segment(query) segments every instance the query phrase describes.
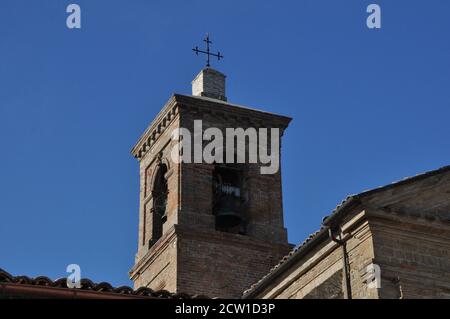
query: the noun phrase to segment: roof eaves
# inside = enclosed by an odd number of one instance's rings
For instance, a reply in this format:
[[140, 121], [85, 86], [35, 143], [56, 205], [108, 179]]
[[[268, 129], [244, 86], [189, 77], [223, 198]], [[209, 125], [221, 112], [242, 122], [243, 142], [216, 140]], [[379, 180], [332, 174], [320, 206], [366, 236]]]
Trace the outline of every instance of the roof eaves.
[[312, 234], [301, 244], [297, 246], [275, 266], [270, 270], [268, 274], [261, 278], [258, 282], [251, 286], [248, 290], [244, 291], [242, 298], [248, 299], [253, 297], [256, 293], [262, 290], [270, 280], [275, 278], [282, 274], [283, 270], [289, 267], [293, 263], [303, 256], [312, 248], [319, 243], [328, 236], [327, 228], [321, 228], [320, 230]]
[[450, 165], [443, 167], [410, 177], [376, 188], [365, 191], [358, 194], [352, 195], [349, 196], [338, 205], [329, 216], [324, 218], [321, 230], [309, 236], [307, 240], [300, 245], [296, 247], [275, 266], [270, 270], [268, 274], [263, 277], [256, 283], [243, 293], [243, 298], [250, 298], [263, 289], [268, 281], [275, 278], [281, 274], [283, 270], [298, 259], [305, 255], [317, 242], [320, 242], [319, 238], [323, 238], [327, 232], [329, 227], [333, 227], [345, 214], [349, 210], [360, 204], [363, 199], [378, 192], [402, 185], [428, 177], [450, 171]]
[[113, 294], [117, 294], [117, 296], [123, 296], [125, 295], [131, 297], [135, 296], [137, 298], [143, 297], [167, 299], [201, 299], [208, 298], [205, 296], [192, 296], [180, 293], [172, 293], [165, 290], [161, 290], [155, 291], [146, 287], [142, 287], [135, 290], [128, 286], [112, 287], [111, 284], [105, 282], [95, 283], [88, 279], [81, 279], [81, 288], [68, 288], [66, 278], [58, 279], [54, 281], [47, 277], [41, 276], [33, 278], [26, 276], [14, 276], [0, 268], [0, 284], [10, 284], [28, 286], [43, 287], [59, 289], [63, 289], [68, 291], [74, 289], [79, 292], [88, 291], [95, 292], [99, 294], [106, 293]]
[[360, 203], [363, 199], [368, 197], [374, 194], [396, 187], [427, 178], [436, 175], [444, 173], [450, 170], [450, 165], [433, 170], [429, 171], [413, 176], [407, 177], [401, 180], [382, 186], [365, 191], [355, 195], [351, 195], [346, 198], [341, 204], [337, 206], [330, 216], [324, 219], [323, 225], [328, 226], [338, 223], [340, 219], [345, 213], [348, 208], [356, 203]]

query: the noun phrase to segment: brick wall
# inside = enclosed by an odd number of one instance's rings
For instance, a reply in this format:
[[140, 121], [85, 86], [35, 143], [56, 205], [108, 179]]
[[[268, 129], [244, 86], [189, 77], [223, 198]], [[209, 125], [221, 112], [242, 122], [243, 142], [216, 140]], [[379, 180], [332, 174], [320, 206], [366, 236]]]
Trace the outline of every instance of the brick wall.
[[378, 218], [372, 221], [374, 231], [375, 257], [376, 263], [381, 266], [382, 286], [380, 293], [380, 298], [450, 298], [450, 225], [419, 225], [417, 221], [404, 218], [400, 221]]
[[286, 245], [274, 244], [249, 238], [241, 235], [211, 231], [199, 232], [187, 228], [179, 231], [178, 252], [178, 291], [193, 294], [204, 294], [212, 297], [229, 298], [239, 298], [244, 290], [259, 278], [268, 272], [291, 248]]
[[[341, 230], [342, 239], [346, 244], [349, 267], [352, 298], [450, 298], [450, 170], [447, 168], [419, 176], [359, 195], [352, 205], [348, 205], [332, 227]], [[336, 294], [334, 289], [325, 289], [331, 283], [336, 284], [337, 273], [342, 271], [344, 263], [342, 247], [329, 239], [323, 231], [297, 252], [268, 279], [264, 280], [245, 296], [255, 298], [308, 298], [312, 297], [329, 298]], [[368, 274], [368, 266], [374, 264], [380, 266], [381, 284], [378, 288], [369, 287]]]
[[[300, 248], [298, 257], [292, 259], [287, 262], [284, 269], [278, 274], [269, 280], [265, 288], [251, 297], [262, 298], [294, 299], [313, 298], [341, 298], [345, 295], [344, 282], [344, 271], [343, 250], [341, 246], [329, 239], [327, 232], [316, 235], [315, 241], [307, 251], [302, 252]], [[347, 232], [344, 237], [349, 263], [352, 292], [352, 298], [369, 298], [376, 297], [376, 291], [368, 291], [362, 275], [363, 271], [373, 260], [372, 239], [367, 223], [363, 223], [357, 227]]]
[[134, 288], [137, 289], [140, 287], [147, 287], [156, 290], [164, 289], [171, 292], [177, 292], [177, 238], [174, 233], [174, 229], [172, 228], [154, 245], [150, 248], [146, 255], [139, 259], [133, 268], [130, 274], [131, 278], [134, 282]]
[[[178, 127], [187, 128], [194, 135], [194, 120], [203, 120], [203, 129], [210, 127], [217, 127], [225, 133], [226, 128], [277, 127], [282, 133], [291, 119], [236, 106], [219, 101], [183, 96], [174, 96], [166, 105], [132, 151], [140, 159], [140, 175], [141, 183], [139, 237], [138, 252], [136, 256], [136, 263], [130, 273], [136, 287], [147, 286], [153, 289], [166, 289], [173, 292], [182, 292], [192, 294], [202, 294], [214, 297], [239, 297], [245, 288], [269, 271], [291, 248], [287, 242], [287, 232], [284, 226], [282, 205], [281, 172], [270, 175], [261, 175], [259, 164], [240, 164], [239, 168], [245, 180], [246, 199], [242, 214], [245, 224], [245, 236], [234, 233], [227, 233], [217, 230], [213, 210], [213, 175], [214, 165], [199, 163], [189, 163], [175, 164], [171, 162], [170, 153], [175, 142], [171, 137], [172, 130]], [[152, 239], [153, 218], [157, 218], [152, 211], [153, 204], [152, 191], [155, 175], [161, 162], [166, 164], [169, 169], [166, 175], [168, 184], [168, 217], [163, 226], [163, 236], [156, 241]], [[173, 114], [169, 122], [164, 114]]]

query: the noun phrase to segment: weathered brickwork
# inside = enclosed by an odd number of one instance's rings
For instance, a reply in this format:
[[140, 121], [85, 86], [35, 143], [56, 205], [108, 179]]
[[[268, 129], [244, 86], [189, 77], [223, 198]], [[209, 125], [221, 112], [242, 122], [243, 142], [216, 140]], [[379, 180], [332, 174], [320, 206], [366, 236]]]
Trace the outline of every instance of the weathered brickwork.
[[[138, 249], [134, 266], [129, 274], [136, 288], [144, 287], [215, 297], [238, 298], [262, 298], [450, 298], [450, 166], [349, 197], [324, 221], [320, 230], [287, 256], [281, 259], [290, 249], [283, 218], [281, 171], [268, 175], [261, 175], [260, 164], [241, 164], [224, 167], [218, 164], [190, 163], [173, 164], [170, 154], [178, 141], [173, 140], [172, 131], [177, 128], [185, 128], [194, 133], [194, 121], [202, 120], [203, 130], [212, 127], [218, 128], [225, 137], [227, 128], [276, 128], [280, 130], [280, 155], [281, 151], [281, 137], [290, 122], [289, 118], [227, 103], [225, 95], [225, 75], [211, 69], [203, 69], [193, 82], [193, 96], [173, 95], [131, 151], [140, 163], [140, 201]], [[217, 197], [217, 185], [231, 187], [219, 181], [226, 176], [239, 176], [239, 191], [239, 216], [234, 215], [237, 211], [216, 203], [225, 197]], [[240, 222], [224, 227], [218, 220], [219, 213], [231, 213]]]
[[413, 223], [410, 227], [403, 223], [399, 225], [388, 221], [381, 223], [377, 219], [374, 232], [376, 257], [376, 261], [382, 269], [382, 289], [380, 289], [380, 298], [437, 298], [450, 297], [450, 227], [447, 228], [446, 235], [439, 234], [439, 230], [432, 230], [428, 228], [418, 229]]
[[[342, 246], [332, 241], [329, 237], [327, 231], [322, 231], [315, 239], [317, 242], [311, 250], [307, 251], [296, 260], [290, 263], [286, 263], [287, 267], [275, 277], [269, 278], [267, 287], [256, 295], [251, 297], [264, 298], [294, 299], [311, 298], [321, 296], [321, 298], [343, 298], [345, 294], [344, 273], [343, 250]], [[344, 236], [346, 243], [346, 251], [349, 258], [349, 272], [352, 290], [352, 296], [357, 298], [367, 295], [366, 286], [364, 282], [365, 278], [361, 275], [363, 270], [373, 261], [372, 238], [366, 222], [357, 228], [352, 230]], [[328, 291], [322, 286], [331, 288], [329, 278], [334, 278], [333, 283], [337, 285], [336, 278], [340, 278], [339, 288], [334, 287]]]
[[[322, 230], [290, 256], [284, 263], [244, 293], [244, 297], [251, 298], [340, 298], [335, 286], [337, 279], [342, 278], [342, 298], [349, 292], [352, 298], [450, 298], [450, 166], [393, 184], [357, 195], [344, 202], [329, 219], [325, 220]], [[381, 286], [369, 287], [369, 266], [374, 264], [380, 266]], [[329, 238], [328, 229], [339, 230], [338, 243]], [[344, 268], [347, 263], [350, 290], [346, 288]], [[345, 252], [342, 247], [345, 242]]]
[[168, 166], [167, 178], [168, 182], [168, 187], [172, 190], [168, 195], [168, 216], [167, 221], [163, 226], [165, 232], [172, 226], [177, 223], [178, 198], [177, 191], [179, 176], [179, 166], [169, 161], [171, 149], [175, 143], [171, 139], [171, 134], [172, 130], [179, 126], [179, 117], [177, 108], [172, 108], [165, 113], [170, 115], [170, 122], [166, 119], [164, 130], [159, 129], [159, 132], [155, 137], [154, 143], [151, 148], [147, 147], [148, 151], [147, 156], [143, 157], [140, 163], [140, 195], [139, 228], [139, 238], [138, 251], [136, 257], [136, 261], [140, 260], [148, 251], [151, 245], [153, 225], [152, 222], [152, 214], [153, 203], [152, 190], [156, 174], [158, 169], [158, 165], [162, 162]]
[[210, 68], [205, 68], [198, 74], [192, 83], [192, 95], [197, 96], [204, 96], [218, 99], [226, 101], [225, 82], [225, 75], [218, 71]]
[[[260, 170], [260, 164], [245, 164], [244, 175], [247, 200], [245, 212], [245, 216], [248, 221], [247, 232], [248, 236], [264, 240], [285, 243], [287, 242], [287, 233], [284, 227], [282, 202], [281, 169], [275, 174], [261, 175]], [[181, 101], [186, 108], [181, 110], [181, 126], [194, 132], [194, 120], [202, 120], [204, 129], [211, 127], [216, 127], [225, 133], [226, 128], [271, 127], [278, 127], [283, 131], [289, 122], [288, 118], [277, 118], [265, 113], [254, 111], [248, 109], [233, 107], [225, 103], [217, 103], [207, 100], [185, 98]], [[181, 198], [181, 204], [183, 208], [183, 214], [179, 216], [179, 223], [190, 224], [193, 219], [198, 221], [195, 226], [210, 230], [214, 219], [211, 213], [212, 197], [212, 165], [191, 163], [182, 165]]]
[[179, 291], [188, 291], [210, 296], [218, 296], [224, 298], [235, 298], [240, 296], [243, 290], [262, 276], [285, 255], [289, 249], [284, 244], [273, 244], [246, 236], [212, 231], [199, 232], [194, 229], [184, 229], [179, 231], [178, 252], [178, 281], [177, 285]]
[[177, 292], [177, 239], [174, 235], [174, 232], [169, 230], [156, 244], [151, 247], [145, 256], [137, 260], [135, 267], [136, 271], [132, 271], [132, 277], [136, 289], [140, 287], [147, 287], [156, 290], [166, 290], [172, 292]]
[[370, 200], [371, 207], [377, 200], [379, 208], [370, 211], [370, 221], [373, 232], [375, 257], [376, 263], [380, 265], [382, 278], [381, 298], [450, 298], [450, 175], [448, 171], [433, 176], [418, 182], [410, 184], [396, 190], [392, 189], [388, 194], [382, 194], [376, 199]]
[[[176, 142], [172, 137], [172, 130], [178, 127], [183, 127], [194, 133], [194, 120], [203, 120], [203, 128], [216, 127], [225, 133], [226, 128], [279, 128], [281, 133], [285, 130], [290, 120], [289, 118], [238, 106], [210, 98], [175, 95], [169, 101], [138, 142], [132, 152], [140, 160], [140, 214], [138, 251], [136, 255], [136, 262], [130, 274], [136, 288], [144, 286], [154, 289], [166, 289], [170, 291], [221, 297], [238, 298], [245, 288], [269, 271], [291, 248], [287, 241], [287, 232], [284, 226], [282, 201], [281, 172], [269, 175], [261, 175], [259, 164], [240, 164], [236, 166], [242, 176], [242, 185], [243, 208], [241, 215], [244, 224], [239, 232], [232, 233], [216, 230], [216, 221], [213, 211], [213, 177], [214, 165], [201, 163], [173, 163], [170, 154]], [[167, 183], [167, 217], [162, 223], [162, 231], [158, 231], [161, 219], [157, 213], [157, 196], [155, 189], [161, 167], [165, 169], [164, 177]]]

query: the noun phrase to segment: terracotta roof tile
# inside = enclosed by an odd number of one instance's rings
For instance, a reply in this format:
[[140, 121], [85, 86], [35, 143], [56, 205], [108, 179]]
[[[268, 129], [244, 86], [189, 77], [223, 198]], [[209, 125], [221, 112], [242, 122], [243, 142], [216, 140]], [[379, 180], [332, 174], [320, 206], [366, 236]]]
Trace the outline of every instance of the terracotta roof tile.
[[106, 293], [113, 294], [117, 294], [121, 296], [130, 296], [169, 299], [203, 299], [207, 298], [206, 296], [196, 295], [192, 296], [181, 293], [172, 293], [165, 290], [161, 290], [155, 291], [149, 288], [143, 287], [134, 290], [130, 287], [126, 286], [122, 286], [114, 288], [112, 285], [106, 282], [95, 283], [88, 279], [81, 279], [81, 288], [78, 289], [74, 288], [68, 288], [66, 282], [66, 278], [61, 278], [54, 281], [47, 277], [41, 276], [34, 278], [26, 276], [14, 276], [0, 268], [0, 284], [13, 284], [39, 287], [58, 288], [63, 288], [67, 290], [74, 290], [82, 292], [85, 291], [92, 291], [97, 293], [100, 295]]

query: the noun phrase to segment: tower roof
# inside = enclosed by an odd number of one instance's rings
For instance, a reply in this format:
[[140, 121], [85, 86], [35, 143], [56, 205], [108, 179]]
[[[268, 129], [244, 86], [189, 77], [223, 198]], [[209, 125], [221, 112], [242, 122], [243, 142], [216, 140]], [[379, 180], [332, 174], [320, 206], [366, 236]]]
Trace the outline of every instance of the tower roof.
[[260, 127], [262, 122], [269, 127], [280, 127], [282, 132], [288, 126], [293, 118], [268, 112], [245, 106], [230, 103], [226, 101], [204, 96], [198, 96], [178, 94], [174, 94], [166, 103], [162, 109], [141, 136], [131, 151], [132, 155], [139, 160], [150, 148], [165, 129], [178, 114], [181, 108], [187, 109], [198, 108], [210, 112], [219, 112], [225, 115], [246, 117], [253, 127]]

